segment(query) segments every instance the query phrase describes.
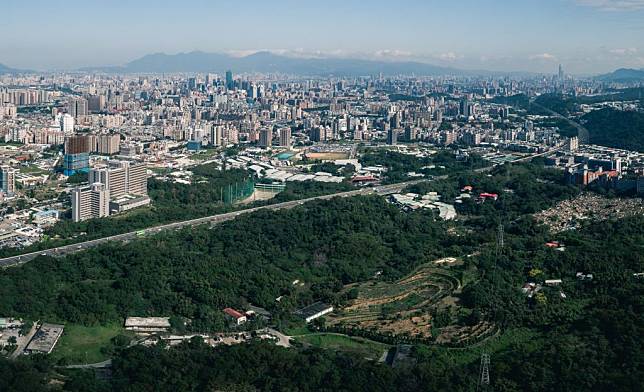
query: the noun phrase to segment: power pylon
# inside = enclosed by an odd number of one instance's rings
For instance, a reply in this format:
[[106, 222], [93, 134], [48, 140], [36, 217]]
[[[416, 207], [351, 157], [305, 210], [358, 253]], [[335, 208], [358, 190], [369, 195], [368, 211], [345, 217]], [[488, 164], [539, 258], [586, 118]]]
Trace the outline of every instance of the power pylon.
[[497, 244], [496, 242], [497, 248], [497, 257], [500, 255], [501, 251], [504, 246], [504, 228], [502, 223], [500, 223], [498, 227], [497, 234]]
[[481, 354], [480, 375], [479, 381], [477, 385], [477, 392], [480, 388], [484, 388], [490, 384], [489, 366], [490, 364], [490, 355], [485, 353]]

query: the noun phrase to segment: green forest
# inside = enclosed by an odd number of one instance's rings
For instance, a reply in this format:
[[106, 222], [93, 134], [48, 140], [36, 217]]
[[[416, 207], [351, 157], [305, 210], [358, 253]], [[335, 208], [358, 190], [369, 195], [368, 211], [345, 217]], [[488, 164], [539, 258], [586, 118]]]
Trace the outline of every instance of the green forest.
[[[460, 305], [501, 327], [501, 335], [490, 344], [469, 348], [450, 348], [437, 345], [415, 345], [410, 363], [394, 368], [347, 353], [311, 348], [286, 349], [259, 342], [228, 347], [209, 348], [197, 339], [168, 350], [161, 346], [122, 348], [115, 351], [111, 378], [96, 380], [91, 373], [59, 369], [51, 359], [35, 355], [16, 361], [0, 360], [0, 390], [46, 390], [49, 377], [65, 380], [64, 391], [201, 391], [205, 390], [398, 391], [476, 391], [481, 351], [491, 353], [491, 391], [639, 391], [644, 373], [644, 280], [632, 275], [644, 271], [644, 217], [636, 216], [615, 221], [588, 222], [579, 229], [553, 235], [530, 215], [578, 194], [579, 189], [564, 184], [560, 171], [543, 168], [542, 161], [527, 164], [499, 166], [484, 174], [461, 173], [443, 180], [417, 184], [406, 189], [421, 194], [436, 190], [447, 200], [457, 196], [464, 185], [474, 186], [474, 192], [499, 193], [499, 200], [480, 203], [471, 200], [455, 205], [461, 218], [456, 222], [442, 222], [429, 210], [403, 212], [376, 195], [311, 202], [291, 210], [255, 212], [217, 226], [161, 234], [124, 245], [107, 245], [58, 259], [41, 257], [20, 267], [0, 271], [0, 314], [96, 326], [120, 321], [127, 315], [183, 316], [192, 320], [188, 329], [209, 332], [226, 328], [220, 309], [227, 306], [261, 305], [273, 312], [277, 326], [290, 320], [293, 309], [317, 300], [340, 304], [344, 299], [339, 294], [344, 284], [367, 280], [377, 271], [383, 271], [383, 279], [393, 280], [438, 257], [477, 254], [465, 259], [463, 268], [474, 267], [478, 277], [459, 294]], [[529, 298], [519, 289], [527, 282], [539, 283], [547, 279], [562, 279], [560, 287], [544, 286], [540, 296]], [[543, 245], [554, 240], [565, 243], [565, 251], [554, 250]], [[499, 224], [504, 228], [504, 247], [496, 246]], [[593, 279], [577, 279], [576, 273], [593, 274]], [[301, 287], [290, 284], [297, 278], [305, 284]]]
[[[591, 143], [610, 147], [640, 151], [644, 151], [644, 114], [637, 111], [620, 110], [612, 108], [603, 108], [584, 115], [579, 118], [579, 123], [588, 129]], [[545, 94], [538, 97], [535, 102], [540, 105], [566, 116], [578, 110], [580, 104], [592, 104], [610, 101], [624, 101], [641, 99], [644, 88], [632, 88], [630, 89], [619, 90], [604, 95], [571, 97], [558, 94]], [[576, 130], [572, 129], [563, 122], [562, 134], [569, 136], [576, 135]], [[536, 107], [533, 114], [543, 114]]]
[[[382, 149], [367, 152], [360, 158], [360, 163], [364, 166], [382, 166], [387, 169], [383, 183], [387, 184], [392, 183], [401, 182], [409, 180], [408, 173], [413, 172], [427, 176], [436, 175], [454, 174], [460, 172], [486, 167], [490, 164], [478, 155], [463, 156], [461, 160], [455, 156], [455, 154], [449, 151], [440, 151], [431, 156], [425, 157], [418, 157], [413, 155]], [[433, 164], [434, 168], [430, 168]]]
[[605, 146], [639, 151], [644, 153], [644, 114], [636, 111], [625, 111], [609, 108], [605, 108], [584, 115], [581, 119], [584, 126], [589, 130], [590, 140], [591, 143]]
[[21, 249], [10, 248], [0, 249], [0, 258], [63, 245], [132, 231], [157, 225], [229, 212], [234, 210], [352, 190], [354, 189], [349, 183], [291, 182], [285, 190], [272, 199], [243, 205], [230, 202], [243, 199], [251, 193], [253, 179], [249, 172], [240, 169], [220, 170], [213, 163], [193, 167], [194, 182], [190, 184], [175, 183], [152, 178], [148, 180], [148, 194], [152, 201], [150, 206], [105, 219], [91, 219], [80, 222], [73, 222], [70, 216], [65, 217], [46, 231], [47, 239], [27, 248]]

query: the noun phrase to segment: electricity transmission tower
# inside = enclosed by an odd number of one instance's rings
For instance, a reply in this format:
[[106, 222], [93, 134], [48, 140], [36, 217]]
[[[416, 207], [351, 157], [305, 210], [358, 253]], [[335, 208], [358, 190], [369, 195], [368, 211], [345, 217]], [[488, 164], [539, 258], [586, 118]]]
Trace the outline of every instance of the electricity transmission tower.
[[[494, 265], [492, 273], [492, 283], [495, 291], [496, 291], [497, 279], [497, 272], [496, 272], [498, 260], [501, 256], [504, 245], [504, 228], [502, 223], [500, 223], [497, 230]], [[477, 385], [477, 391], [481, 388], [486, 388], [490, 383], [489, 367], [490, 363], [490, 354], [484, 352], [481, 354], [480, 375]], [[496, 315], [496, 309], [492, 312]]]
[[501, 251], [504, 246], [504, 230], [503, 225], [501, 222], [498, 227], [497, 234], [496, 248], [497, 258], [500, 256]]
[[490, 361], [490, 355], [485, 353], [484, 352], [481, 356], [480, 373], [480, 377], [477, 386], [477, 392], [480, 388], [484, 388], [489, 385], [490, 381], [489, 369]]

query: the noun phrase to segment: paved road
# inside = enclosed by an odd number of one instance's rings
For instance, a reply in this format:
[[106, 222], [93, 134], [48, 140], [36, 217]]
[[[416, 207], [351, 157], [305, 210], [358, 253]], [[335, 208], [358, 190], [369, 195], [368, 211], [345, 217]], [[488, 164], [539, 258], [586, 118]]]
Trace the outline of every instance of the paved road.
[[564, 120], [577, 129], [579, 142], [581, 144], [589, 144], [589, 131], [585, 127], [565, 116], [557, 112], [543, 106], [535, 102], [535, 98], [530, 99], [530, 104], [535, 106], [545, 111], [551, 115], [560, 119]]
[[[196, 226], [206, 224], [215, 224], [234, 219], [239, 215], [251, 213], [262, 209], [275, 210], [292, 208], [313, 200], [324, 200], [336, 197], [349, 197], [358, 195], [377, 194], [385, 195], [400, 192], [404, 187], [428, 180], [426, 178], [399, 183], [355, 190], [291, 201], [247, 209], [189, 220], [166, 224], [121, 234], [48, 249], [0, 259], [0, 268], [18, 265], [29, 261], [40, 255], [57, 257], [77, 252], [112, 241], [119, 241], [123, 242], [135, 239], [138, 237], [170, 230], [175, 230], [190, 226]], [[555, 148], [544, 153], [526, 156], [513, 162], [529, 160], [537, 156], [548, 155], [560, 148]], [[498, 165], [494, 165], [474, 170], [476, 172], [483, 172], [488, 171]], [[435, 180], [447, 179], [448, 175], [432, 177]]]
[[336, 197], [347, 197], [359, 195], [365, 195], [374, 193], [381, 194], [389, 194], [398, 192], [407, 186], [426, 180], [424, 179], [370, 188], [363, 188], [358, 190], [343, 192], [304, 199], [257, 207], [221, 214], [200, 218], [161, 225], [149, 228], [72, 244], [0, 259], [0, 267], [6, 267], [18, 265], [29, 261], [40, 255], [57, 257], [91, 248], [110, 241], [127, 241], [132, 240], [138, 237], [170, 230], [175, 230], [190, 226], [196, 226], [206, 224], [215, 224], [234, 219], [239, 215], [251, 213], [262, 209], [275, 210], [292, 208], [313, 200], [324, 200]]
[[34, 336], [38, 329], [37, 326], [39, 322], [33, 322], [32, 327], [28, 333], [28, 334], [20, 338], [16, 348], [10, 356], [13, 360], [23, 353], [25, 349]]
[[89, 364], [75, 365], [71, 365], [63, 366], [64, 368], [73, 369], [97, 369], [106, 368], [111, 366], [112, 361], [113, 360], [109, 359], [108, 360], [96, 363]]

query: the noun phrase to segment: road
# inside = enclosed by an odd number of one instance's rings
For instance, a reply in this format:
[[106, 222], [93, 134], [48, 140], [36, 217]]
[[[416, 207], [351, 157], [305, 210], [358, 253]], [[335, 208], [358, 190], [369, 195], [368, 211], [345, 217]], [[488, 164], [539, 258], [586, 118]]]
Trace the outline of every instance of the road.
[[535, 98], [530, 99], [530, 104], [536, 106], [541, 109], [545, 111], [551, 115], [560, 119], [564, 120], [577, 129], [579, 142], [581, 144], [589, 144], [589, 131], [584, 127], [578, 123], [563, 115], [557, 112], [543, 106], [535, 102]]
[[[0, 259], [0, 268], [15, 266], [32, 260], [40, 255], [57, 257], [77, 252], [112, 241], [119, 241], [124, 242], [148, 235], [170, 230], [175, 230], [190, 226], [197, 226], [205, 224], [215, 224], [234, 219], [243, 214], [248, 214], [262, 209], [275, 210], [292, 208], [314, 200], [325, 200], [337, 197], [348, 197], [360, 195], [376, 194], [385, 195], [400, 192], [404, 187], [428, 180], [424, 178], [416, 180], [393, 184], [342, 192], [297, 200], [246, 209], [237, 211], [177, 222], [157, 226], [121, 234], [48, 249]], [[519, 162], [531, 159], [538, 156], [549, 155], [561, 147], [538, 154], [530, 155], [513, 162]], [[473, 170], [477, 172], [483, 172], [491, 170], [495, 165]], [[447, 175], [433, 177], [434, 181], [449, 178]]]
[[75, 365], [71, 365], [63, 366], [64, 368], [71, 369], [99, 369], [104, 368], [111, 367], [112, 360], [108, 358], [108, 360], [96, 363], [88, 364]]
[[10, 356], [13, 360], [23, 353], [25, 349], [34, 336], [38, 329], [37, 326], [39, 322], [34, 322], [31, 329], [25, 336], [20, 338], [18, 342], [17, 346], [13, 353]]
[[[0, 267], [8, 267], [18, 265], [32, 260], [40, 255], [57, 257], [91, 248], [112, 241], [119, 241], [124, 242], [148, 235], [170, 230], [175, 230], [190, 226], [196, 226], [206, 224], [215, 224], [234, 219], [243, 214], [248, 214], [262, 209], [275, 210], [292, 208], [313, 200], [324, 200], [336, 197], [349, 197], [358, 195], [377, 194], [389, 194], [399, 192], [405, 187], [425, 180], [419, 179], [400, 183], [337, 193], [257, 207], [237, 211], [188, 220], [166, 224], [112, 236], [95, 239], [78, 243], [48, 249], [0, 259]], [[448, 176], [442, 176], [435, 179], [444, 178]]]

